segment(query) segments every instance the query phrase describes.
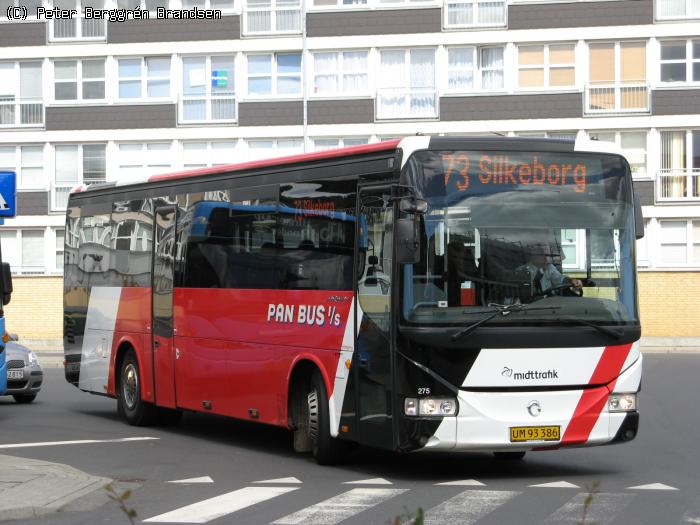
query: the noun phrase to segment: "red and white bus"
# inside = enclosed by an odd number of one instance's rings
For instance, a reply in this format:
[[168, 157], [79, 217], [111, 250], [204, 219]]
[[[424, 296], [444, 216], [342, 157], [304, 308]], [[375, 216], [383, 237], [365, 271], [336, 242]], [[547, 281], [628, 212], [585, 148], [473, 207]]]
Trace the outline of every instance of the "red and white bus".
[[529, 450], [608, 444], [634, 439], [638, 428], [637, 400], [642, 364], [636, 282], [635, 239], [643, 235], [640, 208], [635, 202], [628, 162], [596, 143], [495, 137], [416, 137], [324, 152], [154, 176], [140, 183], [79, 188], [69, 196], [65, 251], [65, 375], [78, 389], [117, 398], [119, 412], [133, 425], [177, 420], [183, 410], [208, 412], [292, 429], [296, 451], [312, 451], [321, 464], [338, 460], [351, 442], [397, 451], [436, 450], [481, 450], [516, 459]]

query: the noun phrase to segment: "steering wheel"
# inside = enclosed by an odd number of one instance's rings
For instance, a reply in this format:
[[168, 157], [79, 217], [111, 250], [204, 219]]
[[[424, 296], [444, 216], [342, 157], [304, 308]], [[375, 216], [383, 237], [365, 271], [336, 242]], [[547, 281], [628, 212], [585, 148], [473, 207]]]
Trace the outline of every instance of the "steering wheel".
[[570, 279], [566, 282], [561, 284], [550, 288], [541, 292], [541, 293], [536, 295], [547, 296], [557, 291], [562, 290], [567, 290], [573, 295], [579, 297], [583, 297], [583, 288], [576, 289], [573, 286]]

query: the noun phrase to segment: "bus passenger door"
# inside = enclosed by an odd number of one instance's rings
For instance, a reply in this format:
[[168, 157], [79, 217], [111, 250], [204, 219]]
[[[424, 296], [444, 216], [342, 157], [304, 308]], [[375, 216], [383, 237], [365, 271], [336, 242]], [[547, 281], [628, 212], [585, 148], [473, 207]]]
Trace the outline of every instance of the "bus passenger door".
[[355, 350], [356, 398], [359, 432], [363, 444], [385, 448], [392, 447], [392, 391], [391, 368], [392, 364], [391, 339], [391, 318], [393, 222], [393, 204], [390, 186], [376, 187], [360, 188], [358, 196], [358, 210], [359, 224], [357, 270], [357, 336]]
[[173, 341], [174, 330], [173, 323], [173, 291], [176, 215], [176, 208], [172, 206], [157, 207], [154, 213], [153, 233], [154, 237], [154, 250], [152, 280], [152, 324], [153, 362], [155, 393], [155, 401], [160, 406], [175, 408], [176, 404], [175, 393], [175, 353]]

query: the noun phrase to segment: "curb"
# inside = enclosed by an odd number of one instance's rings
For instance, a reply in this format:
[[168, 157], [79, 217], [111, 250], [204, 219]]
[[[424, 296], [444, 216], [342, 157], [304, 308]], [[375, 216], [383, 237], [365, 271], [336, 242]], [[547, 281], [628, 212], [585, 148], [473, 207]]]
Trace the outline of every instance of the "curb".
[[90, 475], [67, 465], [4, 455], [0, 455], [0, 521], [24, 519], [44, 516], [57, 512], [70, 503], [91, 493], [102, 489], [113, 481], [109, 479]]

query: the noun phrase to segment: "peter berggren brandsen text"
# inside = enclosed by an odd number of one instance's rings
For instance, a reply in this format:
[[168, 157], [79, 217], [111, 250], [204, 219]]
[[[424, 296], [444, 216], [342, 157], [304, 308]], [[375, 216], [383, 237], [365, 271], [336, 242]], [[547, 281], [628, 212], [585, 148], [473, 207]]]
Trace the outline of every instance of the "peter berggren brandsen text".
[[[154, 12], [138, 8], [134, 9], [97, 9], [85, 6], [79, 18], [88, 19], [104, 19], [113, 22], [122, 22], [128, 20], [149, 20], [153, 14], [155, 19], [180, 19], [184, 20], [199, 19], [222, 19], [222, 12], [218, 9], [201, 9], [197, 7], [190, 9], [167, 9], [159, 6]], [[77, 9], [67, 9], [38, 7], [36, 11], [37, 19], [73, 19], [79, 17]]]

